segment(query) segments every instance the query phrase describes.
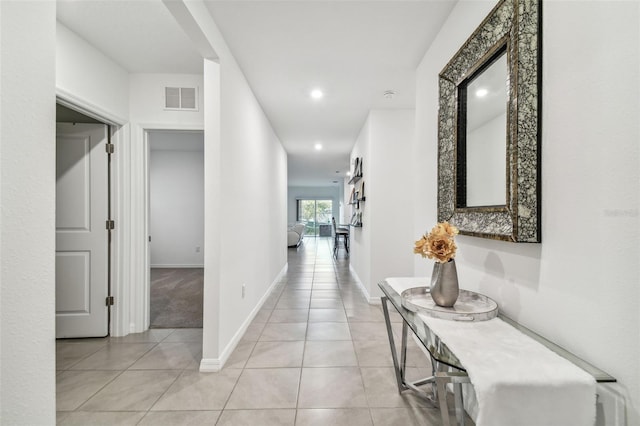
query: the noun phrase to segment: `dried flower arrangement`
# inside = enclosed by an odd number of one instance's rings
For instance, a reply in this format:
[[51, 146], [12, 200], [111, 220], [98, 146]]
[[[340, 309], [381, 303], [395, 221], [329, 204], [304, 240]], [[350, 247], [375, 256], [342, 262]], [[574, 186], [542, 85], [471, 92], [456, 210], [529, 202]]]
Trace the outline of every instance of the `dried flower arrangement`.
[[420, 240], [415, 242], [414, 253], [419, 254], [424, 258], [434, 259], [438, 262], [445, 263], [449, 261], [455, 257], [457, 247], [454, 240], [459, 231], [456, 227], [451, 225], [447, 222], [441, 222], [434, 227], [428, 235], [423, 235]]

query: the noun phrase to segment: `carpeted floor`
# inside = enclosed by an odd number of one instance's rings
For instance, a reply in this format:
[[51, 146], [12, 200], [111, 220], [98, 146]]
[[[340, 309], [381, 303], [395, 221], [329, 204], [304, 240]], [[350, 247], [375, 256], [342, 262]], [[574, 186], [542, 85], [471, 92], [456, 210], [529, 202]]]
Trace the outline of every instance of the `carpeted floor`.
[[203, 268], [151, 268], [150, 310], [150, 328], [198, 328], [203, 326]]

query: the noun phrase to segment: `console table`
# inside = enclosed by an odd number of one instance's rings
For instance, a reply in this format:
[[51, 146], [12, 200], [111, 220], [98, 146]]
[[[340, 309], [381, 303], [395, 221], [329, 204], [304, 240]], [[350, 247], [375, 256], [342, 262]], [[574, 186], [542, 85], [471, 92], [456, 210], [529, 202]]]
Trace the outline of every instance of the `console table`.
[[[471, 383], [465, 367], [456, 354], [443, 342], [443, 338], [439, 335], [426, 324], [424, 316], [406, 309], [402, 306], [401, 293], [404, 288], [427, 286], [428, 282], [426, 278], [389, 278], [378, 284], [384, 295], [381, 299], [389, 340], [397, 383], [399, 392], [413, 390], [427, 399], [440, 408], [444, 426], [452, 424], [446, 399], [447, 393], [447, 385], [452, 384], [454, 395], [455, 415], [458, 425], [464, 425], [464, 411], [462, 393], [462, 383]], [[506, 316], [499, 314], [498, 318], [512, 326], [521, 333], [529, 337], [580, 368], [592, 376], [596, 382], [616, 382], [615, 378], [515, 322]], [[433, 370], [433, 376], [412, 382], [406, 380], [405, 374], [406, 368], [406, 352], [408, 333], [410, 328], [429, 354]], [[393, 334], [389, 313], [389, 303], [399, 313], [403, 320], [402, 325], [401, 346], [398, 354]], [[431, 393], [427, 393], [421, 386], [431, 385]], [[395, 289], [389, 281], [396, 282]]]

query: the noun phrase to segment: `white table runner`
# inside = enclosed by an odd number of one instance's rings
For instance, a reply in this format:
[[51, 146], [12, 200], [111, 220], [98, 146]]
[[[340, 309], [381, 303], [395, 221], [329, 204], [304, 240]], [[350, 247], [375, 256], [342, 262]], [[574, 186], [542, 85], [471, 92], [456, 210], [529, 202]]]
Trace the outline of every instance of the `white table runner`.
[[[456, 356], [465, 368], [475, 391], [478, 403], [476, 426], [565, 426], [594, 425], [596, 416], [596, 382], [592, 376], [572, 363], [498, 318], [487, 321], [473, 322], [460, 322], [438, 319], [420, 314], [420, 318], [447, 346]], [[426, 280], [418, 278], [387, 278], [387, 283], [399, 294], [408, 288], [426, 285]]]

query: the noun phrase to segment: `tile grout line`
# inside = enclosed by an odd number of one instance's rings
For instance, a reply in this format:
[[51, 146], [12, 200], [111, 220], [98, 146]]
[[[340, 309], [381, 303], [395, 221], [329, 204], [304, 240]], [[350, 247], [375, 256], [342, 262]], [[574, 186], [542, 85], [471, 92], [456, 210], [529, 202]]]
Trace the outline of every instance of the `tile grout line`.
[[[305, 331], [305, 337], [303, 347], [303, 352], [302, 354], [300, 371], [297, 388], [296, 394], [296, 398], [294, 420], [294, 426], [298, 420], [299, 405], [300, 399], [300, 394], [302, 386], [302, 378], [304, 366], [304, 359], [306, 351], [307, 345], [307, 338], [308, 334], [310, 313], [311, 305], [311, 297], [307, 311], [307, 323]], [[317, 245], [316, 250], [314, 254], [314, 272], [312, 277], [311, 288], [311, 295], [313, 295], [313, 288], [315, 273], [315, 262], [317, 259]]]
[[[306, 324], [302, 350], [302, 357], [300, 363], [300, 367], [296, 392], [296, 400], [293, 413], [286, 414], [290, 422], [291, 418], [290, 415], [293, 414], [293, 418], [294, 424], [307, 418], [311, 414], [298, 415], [309, 409], [314, 409], [315, 402], [307, 409], [299, 407], [301, 394], [301, 390], [303, 390], [302, 381], [303, 372], [305, 368], [304, 362], [305, 356], [310, 355], [307, 351], [307, 346], [309, 335], [311, 313], [311, 309], [335, 309], [334, 307], [326, 307], [321, 304], [316, 308], [312, 308], [311, 302], [316, 295], [323, 295], [322, 290], [331, 290], [332, 294], [326, 299], [340, 300], [340, 305], [334, 305], [340, 307], [339, 312], [344, 315], [344, 322], [349, 330], [349, 334], [351, 345], [343, 345], [351, 347], [355, 355], [356, 366], [343, 366], [353, 368], [354, 373], [357, 370], [360, 376], [359, 382], [364, 391], [364, 395], [365, 406], [357, 409], [362, 410], [358, 415], [358, 418], [373, 423], [374, 416], [373, 409], [370, 405], [370, 396], [367, 395], [364, 383], [365, 380], [362, 372], [364, 368], [360, 364], [361, 361], [355, 348], [356, 341], [351, 333], [351, 328], [352, 322], [348, 316], [346, 311], [353, 310], [365, 309], [362, 313], [353, 317], [360, 321], [354, 322], [371, 322], [370, 312], [367, 313], [366, 306], [362, 305], [356, 293], [350, 293], [354, 288], [349, 281], [348, 275], [348, 271], [334, 261], [330, 269], [326, 269], [331, 263], [325, 264], [319, 256], [326, 254], [323, 250], [323, 246], [329, 243], [325, 241], [318, 241], [318, 244], [313, 246], [315, 250], [313, 259], [300, 257], [300, 262], [290, 269], [291, 274], [290, 277], [275, 289], [273, 294], [277, 294], [277, 301], [287, 294], [286, 291], [296, 290], [295, 285], [307, 281], [304, 278], [300, 281], [295, 278], [300, 277], [304, 277], [304, 271], [312, 268], [313, 272], [311, 276], [309, 303], [306, 307]], [[259, 408], [238, 406], [237, 410], [229, 409], [227, 407], [231, 397], [238, 388], [240, 378], [247, 368], [249, 360], [256, 354], [256, 347], [259, 342], [260, 336], [264, 333], [266, 325], [271, 323], [270, 321], [273, 317], [276, 306], [269, 307], [269, 315], [265, 315], [263, 322], [263, 326], [255, 341], [252, 342], [246, 356], [244, 354], [239, 360], [245, 359], [240, 366], [237, 380], [233, 384], [233, 386], [226, 396], [222, 408], [217, 410], [217, 417], [212, 419], [217, 424], [222, 424], [222, 417], [225, 411], [279, 411], [276, 407], [268, 408]], [[159, 401], [167, 395], [169, 389], [174, 386], [187, 371], [192, 371], [186, 367], [180, 370], [180, 372], [172, 382], [156, 400], [146, 411], [140, 411], [142, 416], [136, 423], [143, 422]], [[157, 341], [149, 342], [154, 344], [149, 349], [138, 358], [125, 370], [121, 370], [112, 380], [114, 380], [126, 371], [142, 371], [140, 370], [131, 370], [131, 367], [149, 352], [156, 348], [172, 334], [176, 331], [174, 330], [166, 336]], [[350, 410], [354, 410], [358, 407], [338, 406], [339, 404], [331, 409], [342, 412], [341, 416]], [[309, 367], [309, 369], [338, 367], [343, 368], [339, 365], [325, 365], [327, 366]], [[314, 321], [321, 322], [342, 323], [342, 321], [326, 321], [326, 317], [320, 316], [317, 318], [324, 321]], [[110, 382], [101, 387], [103, 390]], [[167, 411], [184, 411], [179, 409]], [[328, 287], [329, 284], [333, 284], [336, 286]], [[98, 348], [96, 352], [100, 351], [103, 348]], [[211, 411], [210, 410], [197, 410], [195, 411]], [[301, 275], [294, 273], [299, 271]], [[319, 410], [324, 407], [316, 407]], [[274, 368], [276, 367], [264, 367], [263, 368]], [[89, 353], [86, 357], [92, 356]], [[309, 403], [315, 400], [310, 399]], [[331, 274], [333, 279], [329, 279]]]

